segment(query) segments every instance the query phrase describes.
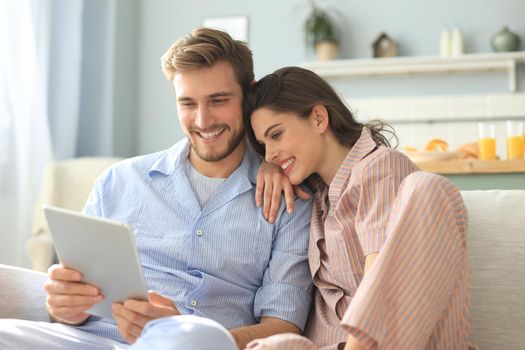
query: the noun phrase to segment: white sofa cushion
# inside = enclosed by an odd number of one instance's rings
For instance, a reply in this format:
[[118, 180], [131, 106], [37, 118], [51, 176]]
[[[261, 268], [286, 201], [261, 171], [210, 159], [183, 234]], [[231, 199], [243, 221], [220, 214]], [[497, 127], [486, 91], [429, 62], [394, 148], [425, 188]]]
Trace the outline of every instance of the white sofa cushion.
[[26, 269], [0, 264], [0, 318], [13, 318], [37, 321], [49, 321], [49, 317], [47, 311], [45, 303], [46, 295], [43, 288], [43, 284], [47, 279], [47, 275], [43, 273]]
[[493, 191], [463, 191], [462, 195], [468, 211], [469, 219], [469, 235], [468, 241], [471, 258], [473, 286], [472, 291], [472, 341], [482, 349], [525, 349], [525, 190]]

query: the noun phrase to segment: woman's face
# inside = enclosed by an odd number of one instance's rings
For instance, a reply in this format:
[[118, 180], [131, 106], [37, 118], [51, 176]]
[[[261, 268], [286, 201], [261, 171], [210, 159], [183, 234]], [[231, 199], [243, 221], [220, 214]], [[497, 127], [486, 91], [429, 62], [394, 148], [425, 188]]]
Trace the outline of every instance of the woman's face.
[[324, 152], [321, 134], [316, 126], [315, 119], [311, 116], [306, 119], [299, 117], [297, 114], [289, 112], [277, 112], [263, 107], [253, 112], [251, 116], [251, 123], [256, 139], [265, 146], [265, 160], [282, 168], [284, 172], [289, 178], [292, 184], [297, 185], [311, 175], [317, 172], [317, 168], [321, 160], [321, 156]]

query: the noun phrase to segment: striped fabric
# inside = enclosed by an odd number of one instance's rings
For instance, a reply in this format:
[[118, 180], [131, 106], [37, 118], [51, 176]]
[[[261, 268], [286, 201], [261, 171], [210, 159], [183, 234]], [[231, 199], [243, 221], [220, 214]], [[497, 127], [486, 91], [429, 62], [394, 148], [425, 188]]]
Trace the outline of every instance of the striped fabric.
[[444, 178], [430, 173], [416, 172], [404, 180], [394, 203], [386, 236], [387, 240], [370, 273], [363, 280], [342, 320], [342, 325], [369, 349], [468, 349], [470, 330], [470, 269], [466, 245], [467, 217], [461, 196], [457, 188]]
[[[260, 316], [276, 317], [293, 323], [302, 329], [306, 321], [311, 298], [308, 292], [311, 284], [307, 261], [308, 227], [310, 203], [298, 200], [295, 215], [287, 215], [283, 205], [275, 225], [268, 224], [255, 204], [255, 181], [260, 158], [248, 150], [241, 165], [216, 191], [202, 210], [186, 175], [186, 164], [191, 144], [185, 139], [168, 151], [124, 162], [110, 169], [98, 182], [86, 210], [89, 214], [117, 219], [130, 224], [134, 230], [148, 288], [170, 297], [181, 313], [210, 318], [229, 328], [255, 324]], [[102, 328], [88, 324], [82, 328], [96, 334]], [[114, 333], [107, 334], [103, 328], [103, 335], [113, 338]]]
[[[371, 137], [366, 129], [341, 166], [328, 189], [320, 185], [314, 197], [309, 254], [310, 265], [316, 288], [314, 296], [315, 306], [310, 316], [305, 334], [319, 349], [341, 349], [350, 333], [369, 349], [467, 349], [470, 323], [469, 307], [470, 285], [470, 272], [465, 244], [466, 226], [466, 212], [459, 192], [449, 181], [439, 176], [418, 171], [411, 161], [402, 154], [392, 149], [376, 146]], [[252, 349], [304, 349], [308, 340], [303, 337], [286, 337], [279, 335], [250, 343]], [[371, 272], [363, 279], [365, 256], [376, 252], [380, 252]]]
[[[85, 213], [129, 223], [135, 234], [146, 282], [148, 287], [172, 299], [181, 313], [205, 317], [217, 321], [228, 329], [253, 324], [262, 316], [279, 318], [293, 323], [303, 330], [311, 301], [311, 279], [307, 261], [308, 229], [311, 210], [311, 202], [296, 200], [294, 214], [288, 215], [283, 204], [275, 224], [270, 224], [262, 217], [261, 209], [255, 206], [255, 181], [260, 159], [249, 151], [238, 169], [223, 182], [202, 210], [186, 176], [185, 165], [189, 151], [189, 141], [183, 140], [167, 151], [124, 161], [109, 169], [97, 182], [85, 208]], [[76, 328], [88, 333], [123, 342], [112, 320], [92, 317], [87, 323]], [[90, 349], [73, 337], [51, 340], [59, 349]], [[11, 332], [9, 340], [0, 328], [0, 338], [17, 348], [16, 332]], [[32, 340], [37, 349], [40, 335]]]

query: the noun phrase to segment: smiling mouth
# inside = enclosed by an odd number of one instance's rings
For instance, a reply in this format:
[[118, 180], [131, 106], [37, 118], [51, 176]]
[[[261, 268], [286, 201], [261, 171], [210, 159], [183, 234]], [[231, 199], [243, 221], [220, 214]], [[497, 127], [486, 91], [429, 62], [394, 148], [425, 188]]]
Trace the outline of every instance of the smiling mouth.
[[290, 158], [280, 165], [283, 171], [286, 171], [287, 168], [295, 162], [295, 157], [291, 157], [293, 158]]
[[214, 131], [202, 131], [204, 130], [199, 131], [195, 131], [195, 133], [199, 135], [205, 142], [212, 142], [214, 141], [221, 135], [225, 132], [227, 128], [223, 126], [223, 128], [212, 130]]

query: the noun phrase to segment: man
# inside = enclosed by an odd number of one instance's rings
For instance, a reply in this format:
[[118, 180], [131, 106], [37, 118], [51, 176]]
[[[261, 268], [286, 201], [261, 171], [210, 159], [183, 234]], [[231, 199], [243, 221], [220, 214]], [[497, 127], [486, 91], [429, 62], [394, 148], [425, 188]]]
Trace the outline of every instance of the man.
[[[49, 270], [47, 306], [52, 319], [62, 324], [37, 325], [21, 321], [6, 324], [8, 331], [0, 334], [0, 345], [16, 346], [44, 344], [46, 349], [110, 349], [123, 347], [125, 342], [133, 344], [148, 321], [163, 317], [184, 314], [206, 317], [216, 321], [229, 329], [238, 346], [242, 349], [250, 340], [284, 332], [299, 333], [304, 328], [310, 302], [310, 280], [307, 259], [308, 229], [311, 207], [308, 202], [295, 202], [295, 215], [288, 215], [282, 211], [273, 225], [264, 219], [254, 202], [256, 175], [260, 160], [248, 149], [244, 135], [243, 114], [243, 97], [253, 80], [253, 64], [250, 50], [242, 43], [233, 40], [224, 32], [208, 29], [198, 29], [175, 43], [162, 58], [163, 70], [175, 89], [180, 123], [187, 138], [165, 151], [124, 161], [105, 172], [97, 181], [84, 210], [88, 214], [128, 222], [134, 230], [147, 284], [151, 290], [148, 301], [129, 300], [112, 306], [115, 321], [89, 316], [84, 311], [104, 298], [97, 287], [80, 283], [81, 273], [56, 266]], [[18, 331], [30, 336], [17, 336]]]

